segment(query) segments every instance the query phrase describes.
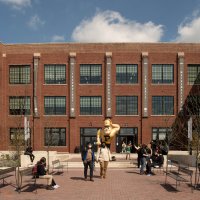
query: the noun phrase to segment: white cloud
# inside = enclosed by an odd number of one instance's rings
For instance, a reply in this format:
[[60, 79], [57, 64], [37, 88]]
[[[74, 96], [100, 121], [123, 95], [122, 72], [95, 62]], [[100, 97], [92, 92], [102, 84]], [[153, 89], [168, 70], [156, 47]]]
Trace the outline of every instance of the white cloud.
[[183, 23], [179, 25], [178, 30], [178, 35], [176, 39], [174, 40], [177, 42], [200, 42], [200, 16], [196, 16], [196, 17], [192, 19], [188, 22], [183, 22]]
[[61, 42], [65, 41], [65, 40], [64, 36], [56, 35], [54, 35], [51, 40], [53, 42]]
[[28, 23], [28, 25], [31, 29], [36, 30], [40, 27], [42, 27], [45, 23], [45, 21], [41, 20], [39, 16], [37, 14], [33, 16], [32, 16]]
[[0, 2], [1, 2], [10, 6], [15, 9], [22, 9], [24, 7], [31, 6], [31, 0], [0, 0]]
[[108, 10], [103, 12], [97, 12], [95, 16], [90, 19], [83, 20], [74, 30], [72, 34], [72, 40], [79, 42], [156, 42], [160, 41], [163, 34], [163, 25], [156, 25], [150, 21], [144, 24], [129, 20], [125, 18], [118, 12]]

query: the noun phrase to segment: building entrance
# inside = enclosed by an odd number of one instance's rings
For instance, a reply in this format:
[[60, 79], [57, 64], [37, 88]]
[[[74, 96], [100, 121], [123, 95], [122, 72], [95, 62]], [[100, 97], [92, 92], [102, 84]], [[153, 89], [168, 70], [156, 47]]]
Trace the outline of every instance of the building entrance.
[[[121, 153], [122, 151], [122, 146], [123, 140], [127, 145], [130, 141], [131, 142], [133, 146], [133, 144], [137, 145], [138, 143], [138, 135], [137, 128], [121, 128], [119, 133], [118, 134], [116, 138], [116, 151], [117, 153]], [[131, 151], [133, 154], [135, 151], [135, 150], [133, 147]]]
[[81, 128], [80, 131], [80, 149], [83, 149], [89, 142], [93, 145], [93, 149], [96, 153], [97, 149], [96, 140], [97, 130], [100, 128]]

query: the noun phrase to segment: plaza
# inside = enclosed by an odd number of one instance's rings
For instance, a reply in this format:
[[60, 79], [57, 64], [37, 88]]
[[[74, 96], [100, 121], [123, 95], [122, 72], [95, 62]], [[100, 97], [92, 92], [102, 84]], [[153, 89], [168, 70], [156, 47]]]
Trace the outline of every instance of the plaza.
[[80, 200], [82, 199], [87, 200], [121, 200], [123, 199], [132, 200], [136, 199], [141, 200], [145, 199], [150, 200], [158, 200], [162, 199], [171, 200], [175, 199], [177, 200], [181, 199], [194, 200], [199, 199], [200, 192], [199, 188], [191, 192], [191, 187], [186, 183], [182, 183], [178, 186], [178, 190], [175, 189], [175, 181], [169, 178], [165, 186], [165, 175], [156, 170], [153, 176], [139, 175], [139, 169], [132, 163], [136, 161], [131, 159], [131, 166], [124, 168], [108, 168], [108, 171], [106, 179], [100, 179], [98, 163], [94, 173], [94, 182], [84, 180], [83, 175], [83, 166], [76, 168], [70, 168], [67, 173], [66, 168], [63, 174], [55, 173], [54, 176], [56, 183], [60, 185], [60, 188], [50, 191], [45, 188], [46, 184], [46, 180], [39, 180], [36, 187], [33, 186], [33, 180], [28, 176], [24, 177], [22, 190], [21, 193], [16, 192], [14, 187], [15, 183], [15, 179], [14, 176], [6, 180], [10, 184], [0, 185], [0, 199], [3, 200], [40, 200], [38, 199], [47, 200], [61, 199]]

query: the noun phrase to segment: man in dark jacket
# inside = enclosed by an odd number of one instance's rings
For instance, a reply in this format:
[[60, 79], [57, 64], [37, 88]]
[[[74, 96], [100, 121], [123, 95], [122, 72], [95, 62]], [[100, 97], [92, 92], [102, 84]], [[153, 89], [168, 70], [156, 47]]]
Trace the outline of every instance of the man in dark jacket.
[[95, 160], [94, 155], [94, 151], [92, 149], [92, 145], [93, 144], [89, 143], [87, 144], [87, 148], [83, 150], [82, 155], [82, 159], [84, 166], [84, 177], [86, 181], [87, 179], [87, 175], [88, 165], [90, 169], [90, 181], [94, 181], [93, 178], [94, 162]]

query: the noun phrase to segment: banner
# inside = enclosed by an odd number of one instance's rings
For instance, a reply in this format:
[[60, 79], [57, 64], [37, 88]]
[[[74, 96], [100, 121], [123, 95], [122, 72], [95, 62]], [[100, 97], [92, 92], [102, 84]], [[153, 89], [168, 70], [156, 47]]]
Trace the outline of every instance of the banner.
[[29, 122], [27, 118], [28, 117], [24, 117], [24, 133], [25, 141], [27, 141], [30, 137], [30, 129]]
[[188, 138], [191, 142], [192, 140], [192, 117], [190, 117], [190, 119], [188, 121]]

